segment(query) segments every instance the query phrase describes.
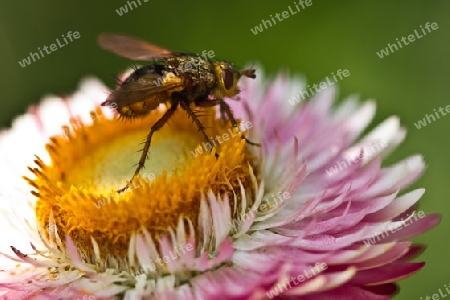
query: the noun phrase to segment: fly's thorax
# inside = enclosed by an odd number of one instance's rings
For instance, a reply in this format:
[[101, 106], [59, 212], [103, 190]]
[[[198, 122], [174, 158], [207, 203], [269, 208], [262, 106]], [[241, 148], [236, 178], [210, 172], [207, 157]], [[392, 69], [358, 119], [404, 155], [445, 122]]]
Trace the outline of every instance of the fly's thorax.
[[214, 81], [214, 75], [212, 71], [212, 62], [208, 60], [201, 57], [186, 55], [188, 56], [182, 56], [175, 58], [178, 63], [174, 69], [175, 74], [182, 77], [189, 79], [190, 83], [196, 85], [200, 84], [211, 85]]
[[216, 81], [213, 71], [213, 63], [209, 60], [204, 58], [191, 55], [186, 55], [177, 57], [170, 58], [168, 62], [168, 67], [164, 77], [174, 76], [181, 80], [184, 86], [182, 93], [188, 100], [193, 100], [200, 96], [209, 94], [214, 86]]
[[199, 75], [204, 72], [212, 72], [212, 62], [209, 60], [202, 57], [191, 55], [185, 55], [172, 58], [173, 62], [172, 66], [175, 67], [176, 72], [180, 75], [185, 74], [192, 74]]

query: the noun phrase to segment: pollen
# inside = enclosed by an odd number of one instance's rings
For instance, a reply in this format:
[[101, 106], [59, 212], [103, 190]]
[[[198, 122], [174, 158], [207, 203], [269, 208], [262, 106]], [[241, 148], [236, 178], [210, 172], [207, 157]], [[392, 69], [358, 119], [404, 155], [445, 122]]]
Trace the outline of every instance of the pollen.
[[[93, 124], [85, 124], [79, 119], [72, 119], [69, 126], [63, 127], [64, 134], [52, 137], [46, 147], [50, 157], [50, 163], [45, 163], [37, 156], [34, 167], [28, 167], [35, 177], [24, 177], [34, 189], [32, 193], [37, 197], [36, 208], [37, 220], [42, 228], [47, 228], [53, 221], [59, 236], [69, 235], [75, 242], [84, 260], [89, 261], [94, 256], [93, 238], [104, 256], [126, 257], [131, 235], [146, 229], [156, 241], [171, 228], [175, 229], [180, 219], [189, 219], [198, 232], [198, 220], [201, 197], [211, 191], [216, 195], [230, 194], [231, 211], [239, 211], [242, 184], [248, 193], [254, 193], [249, 174], [254, 159], [240, 132], [229, 123], [215, 118], [215, 108], [207, 108], [208, 115], [201, 118], [210, 137], [228, 135], [228, 139], [216, 144], [213, 149], [205, 147], [206, 143], [197, 128], [181, 109], [176, 112], [169, 123], [154, 134], [145, 167], [135, 179], [128, 190], [122, 193], [116, 193], [131, 178], [140, 155], [142, 144], [151, 126], [162, 116], [163, 110], [153, 112], [146, 118], [125, 122], [105, 117], [100, 108], [91, 113]], [[50, 234], [43, 231], [44, 238], [49, 239]]]

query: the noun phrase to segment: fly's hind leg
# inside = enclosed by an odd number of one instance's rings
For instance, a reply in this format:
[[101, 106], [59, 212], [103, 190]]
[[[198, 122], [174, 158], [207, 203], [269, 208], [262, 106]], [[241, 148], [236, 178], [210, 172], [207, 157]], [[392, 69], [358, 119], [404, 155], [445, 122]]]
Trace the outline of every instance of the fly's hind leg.
[[134, 178], [140, 171], [144, 166], [146, 161], [151, 142], [152, 136], [157, 130], [158, 130], [169, 120], [176, 110], [178, 105], [177, 103], [172, 103], [171, 107], [167, 110], [161, 118], [152, 126], [150, 131], [146, 139], [139, 162], [134, 174], [131, 179], [129, 183], [127, 183], [125, 187], [121, 188], [116, 192], [121, 193], [128, 189]]
[[[229, 106], [223, 99], [215, 99], [213, 100], [200, 100], [196, 101], [196, 105], [202, 107], [207, 107], [219, 105], [222, 118], [224, 118], [225, 113], [231, 122], [233, 126], [234, 127], [238, 128], [239, 131], [238, 125], [236, 119], [235, 119], [230, 107]], [[259, 147], [262, 146], [258, 143], [256, 143], [249, 140], [243, 135], [242, 136], [242, 137], [248, 144]]]

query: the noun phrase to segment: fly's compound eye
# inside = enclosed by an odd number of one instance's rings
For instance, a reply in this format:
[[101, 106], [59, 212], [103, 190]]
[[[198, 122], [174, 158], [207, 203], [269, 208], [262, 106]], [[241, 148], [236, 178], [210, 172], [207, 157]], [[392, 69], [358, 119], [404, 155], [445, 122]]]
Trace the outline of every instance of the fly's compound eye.
[[233, 87], [234, 83], [234, 77], [232, 72], [228, 69], [223, 69], [222, 72], [222, 76], [224, 84], [224, 86], [226, 90], [230, 90]]

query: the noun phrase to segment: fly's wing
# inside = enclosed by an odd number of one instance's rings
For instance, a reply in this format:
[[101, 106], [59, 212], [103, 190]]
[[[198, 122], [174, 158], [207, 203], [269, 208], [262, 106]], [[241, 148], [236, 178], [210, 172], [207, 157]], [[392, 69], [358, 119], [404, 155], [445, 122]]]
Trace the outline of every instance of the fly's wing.
[[100, 105], [105, 106], [115, 106], [119, 108], [141, 102], [145, 102], [146, 109], [149, 110], [156, 108], [161, 103], [167, 101], [173, 92], [184, 90], [184, 83], [181, 78], [170, 72], [163, 75], [156, 72], [152, 72], [140, 76], [128, 82], [125, 82], [114, 91], [113, 91], [105, 102]]
[[157, 58], [172, 57], [178, 54], [164, 48], [154, 45], [142, 40], [136, 38], [123, 35], [115, 34], [100, 34], [98, 37], [98, 42], [100, 46], [104, 49], [112, 52], [120, 56], [128, 58], [134, 60], [141, 60], [148, 61]]

